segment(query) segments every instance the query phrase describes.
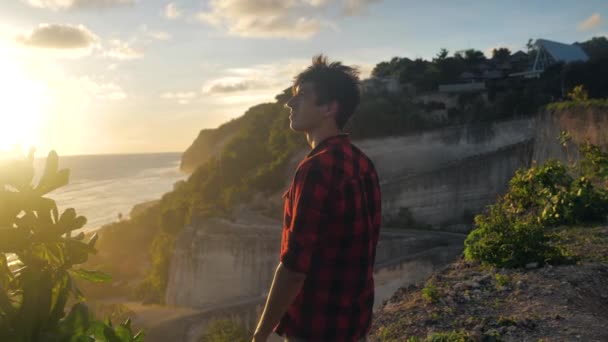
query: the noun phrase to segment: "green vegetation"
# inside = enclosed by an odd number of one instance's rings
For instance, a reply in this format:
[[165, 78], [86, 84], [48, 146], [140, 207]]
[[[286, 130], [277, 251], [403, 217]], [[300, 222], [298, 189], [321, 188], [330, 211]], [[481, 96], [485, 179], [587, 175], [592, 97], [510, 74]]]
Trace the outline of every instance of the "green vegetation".
[[469, 342], [473, 340], [468, 333], [464, 332], [459, 332], [454, 331], [450, 332], [441, 332], [433, 333], [425, 339], [425, 342]]
[[5, 161], [0, 168], [0, 341], [143, 341], [143, 333], [132, 334], [129, 320], [115, 328], [109, 320], [102, 322], [94, 319], [84, 302], [84, 298], [74, 281], [73, 276], [94, 282], [105, 282], [111, 278], [106, 274], [80, 267], [95, 250], [96, 235], [86, 242], [83, 232], [73, 236], [73, 231], [85, 226], [86, 218], [78, 215], [72, 207], [60, 214], [55, 202], [44, 195], [68, 183], [69, 169], [58, 170], [58, 155], [53, 151], [49, 153], [44, 172], [36, 186], [31, 185], [34, 176], [33, 159], [33, 150], [25, 160]]
[[[586, 225], [605, 222], [608, 211], [608, 153], [602, 151], [599, 147], [586, 143], [579, 147], [581, 160], [569, 167], [556, 160], [551, 160], [540, 166], [534, 166], [527, 170], [520, 169], [510, 181], [508, 192], [494, 204], [489, 206], [487, 212], [475, 217], [476, 228], [470, 233], [465, 242], [465, 256], [469, 259], [500, 267], [522, 267], [529, 263], [545, 264], [565, 262], [569, 253], [559, 247], [551, 228], [566, 225]], [[562, 134], [559, 139], [563, 142], [568, 139], [568, 134]]]
[[[406, 340], [406, 342], [469, 342], [475, 340], [466, 332], [461, 332], [454, 331], [450, 332], [437, 332], [431, 333], [424, 339], [416, 337], [411, 337]], [[394, 341], [389, 339], [381, 339], [381, 341]]]
[[569, 101], [558, 102], [547, 105], [547, 109], [552, 111], [559, 110], [566, 110], [576, 108], [608, 108], [608, 99], [590, 99], [588, 92], [582, 84], [579, 84], [572, 89], [567, 96]]
[[495, 276], [496, 285], [499, 287], [503, 287], [508, 285], [510, 282], [510, 278], [508, 275], [504, 275], [499, 273], [496, 273]]
[[422, 297], [431, 303], [435, 303], [439, 298], [439, 292], [436, 286], [430, 281], [428, 281], [425, 285], [425, 286], [422, 290]]
[[603, 227], [568, 227], [564, 229], [558, 229], [555, 233], [557, 244], [568, 255], [572, 255], [576, 256], [578, 260], [583, 261], [608, 263], [608, 231]]
[[204, 334], [200, 337], [199, 342], [244, 342], [248, 341], [248, 335], [241, 327], [234, 323], [228, 320], [220, 320], [212, 323]]

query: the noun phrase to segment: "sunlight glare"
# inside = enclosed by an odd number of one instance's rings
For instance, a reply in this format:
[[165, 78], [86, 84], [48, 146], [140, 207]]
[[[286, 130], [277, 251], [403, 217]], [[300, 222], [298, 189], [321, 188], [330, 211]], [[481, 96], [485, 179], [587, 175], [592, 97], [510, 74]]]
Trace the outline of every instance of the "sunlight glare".
[[19, 149], [25, 152], [31, 147], [36, 147], [39, 140], [41, 122], [44, 109], [46, 89], [45, 84], [30, 77], [16, 57], [7, 50], [0, 47], [0, 151]]

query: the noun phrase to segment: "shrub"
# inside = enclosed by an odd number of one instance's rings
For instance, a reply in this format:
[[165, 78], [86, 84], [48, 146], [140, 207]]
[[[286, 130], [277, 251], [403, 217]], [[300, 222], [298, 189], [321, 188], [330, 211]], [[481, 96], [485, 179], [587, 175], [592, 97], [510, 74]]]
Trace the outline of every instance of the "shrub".
[[465, 258], [472, 260], [476, 260], [499, 267], [522, 267], [531, 262], [537, 262], [541, 265], [550, 262], [559, 260], [560, 252], [549, 244], [549, 239], [542, 226], [533, 222], [524, 222], [508, 214], [499, 204], [491, 205], [488, 215], [476, 215], [475, 220], [476, 228], [469, 234], [465, 241]]
[[422, 297], [428, 301], [429, 302], [433, 303], [437, 301], [439, 297], [439, 292], [438, 290], [431, 281], [428, 281], [425, 286], [422, 290]]
[[576, 85], [567, 95], [567, 97], [572, 101], [579, 101], [583, 102], [584, 101], [588, 101], [589, 97], [588, 93], [584, 86], [582, 85]]
[[[129, 320], [114, 328], [110, 321], [103, 322], [94, 320], [73, 278], [78, 277], [95, 282], [109, 281], [110, 277], [100, 272], [83, 269], [78, 266], [86, 262], [89, 255], [95, 252], [94, 245], [97, 239], [96, 234], [87, 242], [83, 232], [73, 236], [73, 231], [82, 228], [86, 222], [86, 217], [78, 216], [72, 207], [60, 214], [55, 202], [44, 195], [68, 183], [69, 170], [58, 170], [58, 155], [53, 151], [49, 153], [44, 171], [37, 185], [31, 185], [34, 174], [33, 163], [33, 150], [26, 159], [6, 162], [0, 166], [0, 341], [88, 341], [92, 339], [124, 342], [143, 340], [143, 334], [132, 335]], [[68, 308], [68, 302], [75, 303]]]
[[502, 287], [508, 285], [510, 282], [510, 278], [508, 275], [504, 275], [496, 272], [495, 277], [496, 284], [498, 287]]
[[[555, 247], [548, 229], [561, 225], [586, 224], [604, 222], [608, 213], [608, 193], [605, 186], [606, 176], [608, 172], [608, 154], [603, 152], [596, 146], [585, 144], [579, 148], [583, 159], [570, 170], [559, 161], [551, 160], [539, 167], [534, 166], [526, 170], [520, 169], [509, 182], [509, 190], [504, 196], [500, 197], [496, 203], [487, 207], [486, 213], [475, 216], [475, 228], [465, 240], [465, 258], [500, 267], [521, 267], [533, 262], [540, 264], [562, 262], [567, 260], [565, 252]], [[600, 183], [599, 188], [593, 185]], [[579, 175], [574, 178], [571, 174]]]

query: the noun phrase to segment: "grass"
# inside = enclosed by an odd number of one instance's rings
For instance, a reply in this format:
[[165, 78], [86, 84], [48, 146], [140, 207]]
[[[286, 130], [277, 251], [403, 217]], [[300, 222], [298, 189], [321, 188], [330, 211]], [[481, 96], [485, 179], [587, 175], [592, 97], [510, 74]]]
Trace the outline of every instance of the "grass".
[[509, 276], [498, 273], [496, 273], [494, 279], [495, 277], [496, 284], [498, 287], [502, 287], [507, 286], [510, 282], [511, 281]]
[[568, 227], [566, 228], [559, 228], [554, 231], [554, 237], [556, 241], [556, 246], [564, 250], [567, 254], [576, 258], [580, 261], [597, 262], [608, 262], [608, 227]]
[[608, 107], [608, 99], [589, 99], [584, 101], [571, 101], [557, 102], [549, 104], [546, 107], [547, 110], [568, 110], [576, 108], [582, 108], [597, 107], [601, 108]]

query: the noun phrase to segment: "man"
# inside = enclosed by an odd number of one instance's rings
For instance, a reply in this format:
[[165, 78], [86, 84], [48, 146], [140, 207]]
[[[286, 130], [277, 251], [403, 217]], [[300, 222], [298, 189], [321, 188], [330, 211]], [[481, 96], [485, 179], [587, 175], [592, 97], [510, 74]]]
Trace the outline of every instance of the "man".
[[371, 160], [352, 144], [347, 134], [342, 133], [343, 127], [359, 103], [358, 72], [354, 69], [337, 62], [329, 64], [323, 55], [313, 57], [313, 64], [295, 78], [292, 97], [285, 105], [291, 109], [290, 126], [292, 130], [304, 133], [312, 150], [299, 164], [289, 190], [285, 193], [284, 220], [280, 259], [262, 315], [252, 341], [266, 341], [273, 330], [287, 341], [314, 341], [349, 342], [364, 341], [370, 327], [374, 297], [373, 268], [381, 220], [380, 189], [377, 174]]

